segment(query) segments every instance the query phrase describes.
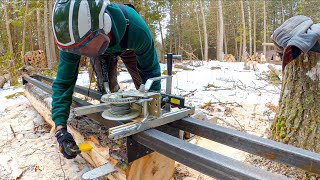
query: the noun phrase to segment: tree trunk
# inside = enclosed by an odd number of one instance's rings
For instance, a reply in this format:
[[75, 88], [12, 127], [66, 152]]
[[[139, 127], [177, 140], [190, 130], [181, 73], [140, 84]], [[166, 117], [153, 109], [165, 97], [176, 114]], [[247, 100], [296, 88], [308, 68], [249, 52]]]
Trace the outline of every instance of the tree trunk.
[[51, 69], [53, 68], [53, 60], [51, 56], [50, 47], [49, 33], [48, 24], [48, 1], [44, 1], [44, 27], [45, 44], [46, 53], [48, 65], [48, 68]]
[[235, 56], [237, 59], [238, 55], [238, 51], [239, 53], [238, 48], [237, 35], [235, 27], [233, 25], [233, 29], [235, 44]]
[[33, 32], [31, 28], [29, 28], [29, 37], [30, 35], [29, 44], [29, 51], [34, 51], [33, 37]]
[[253, 14], [254, 12], [253, 17], [253, 52], [255, 56], [256, 54], [256, 1], [253, 1], [254, 5], [254, 9]]
[[272, 129], [272, 139], [288, 144], [301, 148], [320, 153], [320, 118], [320, 113], [319, 109], [320, 105], [320, 53], [309, 52], [307, 55], [300, 55], [300, 57], [294, 60], [285, 67], [285, 69], [279, 103], [279, 110], [273, 122]]
[[51, 18], [52, 16], [53, 4], [52, 0], [50, 0], [48, 1], [49, 5], [49, 16], [48, 20], [50, 21], [48, 21], [49, 27], [48, 25], [49, 29], [49, 35], [50, 51], [53, 65], [55, 65], [57, 61], [56, 46], [53, 33], [52, 26], [52, 21], [51, 23], [52, 18]]
[[161, 21], [159, 20], [158, 22], [160, 31], [161, 39], [161, 43], [162, 47], [161, 52], [160, 62], [163, 63], [165, 63], [164, 59], [165, 49], [165, 43], [164, 45], [165, 42], [164, 41], [162, 29]]
[[283, 0], [281, 0], [281, 11], [282, 19], [282, 23], [284, 23], [285, 19], [284, 15], [284, 11]]
[[179, 5], [178, 16], [177, 14], [178, 18], [178, 27], [177, 25], [178, 31], [177, 31], [178, 33], [178, 54], [182, 54], [182, 37], [181, 39], [182, 33], [182, 20], [181, 5], [181, 1], [179, 0]]
[[200, 4], [200, 9], [202, 16], [203, 22], [203, 26], [204, 42], [204, 60], [208, 61], [208, 36], [207, 32], [206, 21], [204, 12], [204, 8], [202, 2], [202, 0], [199, 0]]
[[[23, 64], [23, 58], [22, 58], [25, 54], [26, 37], [26, 25], [27, 17], [25, 14], [24, 18], [23, 27], [22, 44], [21, 59], [22, 60], [21, 64]], [[27, 15], [28, 11], [29, 1], [27, 0], [25, 1], [26, 5], [26, 11], [25, 11]]]
[[[39, 50], [43, 50], [44, 51], [43, 39], [41, 29], [41, 14], [39, 6], [36, 10], [37, 16], [37, 28], [38, 38], [37, 36], [38, 44], [38, 48]], [[38, 3], [39, 5], [39, 0]]]
[[12, 39], [10, 27], [10, 23], [9, 19], [7, 6], [7, 2], [6, 1], [3, 5], [4, 9], [4, 13], [5, 19], [6, 29], [7, 33], [8, 41], [9, 52], [13, 54], [14, 53], [13, 48]]
[[241, 32], [240, 30], [240, 35], [239, 48], [239, 54], [238, 52], [239, 57], [239, 61], [242, 61], [242, 53], [243, 49], [242, 51], [243, 46], [242, 39], [243, 41], [243, 37]]
[[246, 44], [246, 29], [245, 20], [244, 9], [244, 5], [243, 0], [240, 1], [242, 16], [242, 24], [243, 28], [242, 33], [243, 33], [242, 44], [243, 42], [242, 47], [242, 56], [241, 61], [244, 62], [244, 69], [248, 69], [247, 64], [247, 54], [246, 47], [247, 49]]
[[199, 19], [198, 14], [198, 8], [195, 9], [195, 10], [197, 22], [198, 32], [199, 36], [199, 40], [201, 53], [201, 59], [202, 61], [204, 57], [203, 48], [202, 41], [202, 37], [201, 32]]
[[13, 86], [17, 85], [18, 83], [18, 78], [16, 73], [15, 64], [16, 62], [12, 59], [14, 54], [12, 38], [11, 33], [10, 24], [7, 6], [7, 2], [5, 2], [4, 5], [4, 14], [5, 18], [6, 28], [8, 39], [8, 44], [9, 48], [10, 56], [11, 59], [7, 59], [9, 62], [8, 66], [9, 72], [11, 78], [10, 81], [10, 85]]
[[[109, 156], [109, 148], [106, 144], [106, 142], [110, 141], [107, 137], [104, 129], [108, 128], [84, 116], [79, 118], [74, 118], [70, 117], [68, 121], [68, 130], [73, 136], [77, 143], [88, 143], [93, 146], [93, 149], [85, 153], [81, 153], [81, 156], [94, 167], [100, 166], [106, 163], [116, 164], [118, 161]], [[172, 160], [154, 151], [153, 153], [136, 160], [131, 163], [124, 169], [121, 167], [116, 166], [118, 172], [108, 176], [107, 179], [132, 180], [167, 179], [170, 179], [174, 172], [175, 168], [175, 162]], [[28, 83], [26, 86], [25, 94], [31, 104], [51, 127], [55, 126], [51, 117], [51, 96], [40, 89]], [[95, 132], [91, 130], [95, 128]]]
[[247, 0], [248, 6], [248, 21], [249, 27], [248, 25], [249, 29], [249, 54], [251, 57], [252, 53], [252, 30], [251, 15], [251, 11], [250, 2], [251, 1]]
[[[267, 21], [266, 6], [266, 0], [264, 0], [263, 8], [264, 14], [263, 12], [264, 16], [264, 24], [263, 22], [264, 26], [264, 30], [263, 33], [264, 35], [263, 42], [266, 43], [266, 38], [267, 38], [266, 36], [267, 26], [266, 22], [267, 24], [266, 20]], [[263, 53], [267, 58], [266, 53], [266, 47], [267, 46], [263, 45]]]
[[[169, 27], [171, 28], [167, 28], [169, 29], [169, 39], [170, 37], [169, 42], [169, 52], [172, 53], [173, 53], [173, 28]], [[172, 26], [174, 22], [173, 19], [174, 18], [173, 14], [173, 10], [171, 2], [170, 3], [170, 25], [168, 26]]]
[[224, 40], [223, 42], [224, 36], [224, 28], [223, 15], [222, 4], [221, 0], [218, 0], [218, 10], [219, 16], [218, 14], [219, 18], [219, 27], [218, 25], [219, 29], [217, 39], [217, 60], [219, 61], [223, 61], [223, 44]]
[[[228, 41], [227, 41], [227, 34], [226, 34], [226, 31], [224, 30], [224, 54], [228, 54]], [[225, 29], [225, 28], [224, 28]]]

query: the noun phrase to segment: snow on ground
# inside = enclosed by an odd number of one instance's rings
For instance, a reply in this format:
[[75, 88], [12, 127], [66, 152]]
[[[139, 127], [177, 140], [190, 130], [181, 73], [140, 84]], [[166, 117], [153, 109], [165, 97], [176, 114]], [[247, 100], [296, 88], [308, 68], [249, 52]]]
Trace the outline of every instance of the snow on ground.
[[[264, 105], [267, 103], [278, 104], [280, 87], [272, 85], [261, 79], [263, 71], [269, 71], [268, 64], [258, 64], [258, 71], [248, 70], [243, 70], [243, 63], [226, 63], [215, 61], [208, 62], [191, 62], [182, 64], [193, 70], [183, 70], [176, 68], [172, 69], [176, 73], [173, 77], [172, 92], [177, 95], [185, 96], [187, 104], [191, 104], [196, 107], [197, 111], [201, 111], [207, 114], [210, 122], [214, 122], [220, 125], [239, 130], [264, 137], [273, 119], [274, 113]], [[23, 87], [14, 88], [6, 86], [5, 90], [0, 90], [0, 100], [1, 104], [0, 109], [0, 159], [4, 159], [0, 164], [0, 177], [4, 177], [4, 179], [20, 176], [24, 179], [61, 179], [65, 176], [71, 179], [79, 179], [80, 175], [90, 168], [80, 157], [70, 161], [65, 160], [58, 152], [53, 135], [47, 127], [45, 127], [44, 122], [32, 107], [24, 96], [19, 96], [12, 99], [6, 99], [5, 96], [18, 92], [23, 92]], [[191, 141], [191, 142], [229, 157], [242, 161], [247, 157], [247, 153], [198, 137]], [[198, 172], [177, 162], [174, 179], [213, 179]], [[134, 85], [128, 72], [119, 72], [118, 81], [123, 89], [133, 89]], [[87, 71], [81, 71], [79, 74], [77, 84], [82, 86], [90, 83]], [[161, 73], [166, 69], [166, 64], [161, 64]], [[162, 80], [162, 92], [165, 88], [165, 80]], [[16, 133], [16, 137], [13, 136], [10, 125]], [[275, 68], [281, 69], [280, 65]], [[206, 104], [206, 107], [200, 108]]]

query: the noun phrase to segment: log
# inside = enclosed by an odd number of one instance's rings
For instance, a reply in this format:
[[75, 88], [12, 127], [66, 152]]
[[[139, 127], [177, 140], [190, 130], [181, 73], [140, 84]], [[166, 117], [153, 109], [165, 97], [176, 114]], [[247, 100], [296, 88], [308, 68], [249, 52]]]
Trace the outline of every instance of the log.
[[[85, 116], [81, 117], [74, 117], [71, 115], [68, 121], [68, 130], [73, 136], [77, 143], [90, 143], [94, 148], [90, 151], [85, 153], [81, 153], [81, 156], [90, 164], [94, 167], [97, 167], [106, 163], [109, 162], [115, 165], [118, 162], [109, 155], [109, 148], [107, 144], [109, 141], [106, 134], [107, 129], [103, 126]], [[156, 152], [152, 153], [134, 161], [128, 165], [128, 166], [125, 170], [116, 166], [118, 172], [108, 176], [107, 179], [118, 179], [141, 180], [148, 180], [150, 179], [155, 180], [159, 179], [168, 180], [172, 177], [175, 170], [175, 161], [172, 160]], [[51, 117], [51, 96], [40, 89], [30, 84], [25, 84], [25, 95], [33, 106], [50, 126], [54, 127], [54, 123]]]
[[10, 80], [10, 75], [8, 74], [4, 74], [6, 75], [0, 76], [0, 88], [3, 88], [4, 84]]

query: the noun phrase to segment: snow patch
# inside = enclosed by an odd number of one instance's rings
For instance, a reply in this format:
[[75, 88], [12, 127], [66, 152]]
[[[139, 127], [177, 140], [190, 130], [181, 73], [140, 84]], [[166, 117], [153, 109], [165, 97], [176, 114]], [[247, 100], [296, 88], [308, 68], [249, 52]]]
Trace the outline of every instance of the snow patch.
[[307, 76], [314, 81], [319, 80], [320, 74], [320, 62], [318, 62], [315, 67], [314, 67], [309, 71], [306, 73]]

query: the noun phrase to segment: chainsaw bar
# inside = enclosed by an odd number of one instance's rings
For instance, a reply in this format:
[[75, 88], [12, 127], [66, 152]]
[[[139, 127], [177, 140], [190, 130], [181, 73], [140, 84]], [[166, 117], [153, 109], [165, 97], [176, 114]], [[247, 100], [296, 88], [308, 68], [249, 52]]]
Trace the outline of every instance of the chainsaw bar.
[[117, 171], [114, 166], [110, 163], [107, 163], [103, 165], [93, 169], [87, 172], [82, 175], [82, 179], [87, 180], [95, 179], [97, 178], [106, 176], [114, 173], [117, 172]]

